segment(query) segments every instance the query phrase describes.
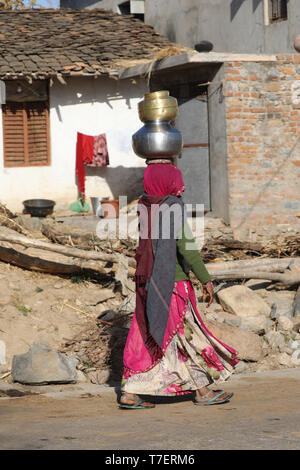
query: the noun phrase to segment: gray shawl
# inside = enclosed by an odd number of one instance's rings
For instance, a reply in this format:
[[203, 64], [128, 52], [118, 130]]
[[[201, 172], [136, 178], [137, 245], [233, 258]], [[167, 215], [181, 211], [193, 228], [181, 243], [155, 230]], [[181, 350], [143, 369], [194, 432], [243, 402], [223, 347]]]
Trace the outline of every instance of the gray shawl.
[[182, 199], [175, 196], [169, 195], [164, 198], [160, 206], [159, 214], [156, 218], [152, 232], [152, 240], [154, 256], [154, 262], [151, 277], [146, 287], [147, 291], [146, 311], [149, 324], [150, 332], [156, 343], [162, 348], [164, 336], [168, 321], [170, 304], [175, 281], [176, 249], [176, 239], [180, 228], [184, 225], [186, 216]]

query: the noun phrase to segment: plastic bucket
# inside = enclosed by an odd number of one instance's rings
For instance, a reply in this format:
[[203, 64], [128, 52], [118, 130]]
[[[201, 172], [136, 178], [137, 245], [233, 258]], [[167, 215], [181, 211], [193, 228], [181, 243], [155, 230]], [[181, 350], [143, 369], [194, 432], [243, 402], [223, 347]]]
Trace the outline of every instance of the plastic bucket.
[[102, 213], [102, 217], [105, 218], [119, 218], [119, 200], [103, 200], [101, 201]]
[[102, 209], [101, 204], [103, 200], [108, 200], [108, 198], [95, 197], [91, 197], [91, 202], [94, 215], [101, 217], [102, 215]]

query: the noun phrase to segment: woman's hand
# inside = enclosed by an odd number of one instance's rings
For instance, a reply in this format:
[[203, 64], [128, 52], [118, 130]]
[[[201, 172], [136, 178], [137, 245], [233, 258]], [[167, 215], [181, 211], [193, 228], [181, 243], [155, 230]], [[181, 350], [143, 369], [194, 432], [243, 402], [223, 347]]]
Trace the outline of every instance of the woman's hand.
[[207, 308], [212, 304], [214, 296], [213, 284], [210, 281], [205, 284], [203, 284], [203, 300], [206, 301], [207, 301], [207, 297], [209, 298], [208, 302], [206, 306]]

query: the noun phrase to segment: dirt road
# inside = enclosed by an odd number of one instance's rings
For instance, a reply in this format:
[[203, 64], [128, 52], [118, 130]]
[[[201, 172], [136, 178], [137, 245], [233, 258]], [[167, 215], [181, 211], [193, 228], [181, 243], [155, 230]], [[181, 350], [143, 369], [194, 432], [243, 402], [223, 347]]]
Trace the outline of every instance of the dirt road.
[[120, 410], [116, 402], [115, 389], [103, 386], [97, 388], [97, 392], [87, 393], [88, 386], [80, 390], [57, 392], [53, 394], [0, 399], [0, 449], [62, 449], [157, 450], [236, 449], [300, 449], [300, 369], [289, 369], [234, 377], [222, 388], [234, 391], [235, 395], [229, 404], [206, 407], [197, 407], [190, 401], [180, 401], [169, 398], [169, 403], [159, 403], [153, 410]]

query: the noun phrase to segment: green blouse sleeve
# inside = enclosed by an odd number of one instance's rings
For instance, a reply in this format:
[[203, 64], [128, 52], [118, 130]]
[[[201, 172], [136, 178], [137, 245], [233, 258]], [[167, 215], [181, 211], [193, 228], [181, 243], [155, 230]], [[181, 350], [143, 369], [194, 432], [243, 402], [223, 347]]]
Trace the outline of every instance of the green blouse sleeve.
[[195, 242], [193, 235], [190, 228], [188, 224], [185, 224], [178, 235], [177, 244], [177, 249], [181, 257], [183, 258], [189, 269], [193, 271], [193, 272], [201, 283], [204, 284], [210, 281], [211, 277], [208, 272], [205, 266]]

